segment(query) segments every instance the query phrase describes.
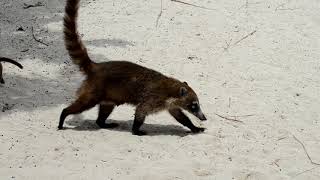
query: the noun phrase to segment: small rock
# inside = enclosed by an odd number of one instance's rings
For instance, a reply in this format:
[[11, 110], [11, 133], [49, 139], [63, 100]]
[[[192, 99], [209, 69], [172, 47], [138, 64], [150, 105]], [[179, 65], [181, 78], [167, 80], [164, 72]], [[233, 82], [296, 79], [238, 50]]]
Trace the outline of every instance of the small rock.
[[196, 58], [195, 56], [188, 56], [187, 59], [192, 60]]
[[18, 27], [17, 31], [25, 31], [21, 25], [20, 27]]

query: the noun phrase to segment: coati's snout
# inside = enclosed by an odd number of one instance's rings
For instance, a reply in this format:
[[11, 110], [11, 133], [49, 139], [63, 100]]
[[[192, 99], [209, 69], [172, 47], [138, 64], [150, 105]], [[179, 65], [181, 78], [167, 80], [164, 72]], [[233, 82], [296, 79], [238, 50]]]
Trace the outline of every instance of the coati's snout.
[[203, 121], [207, 120], [201, 109], [198, 101], [194, 101], [186, 107], [188, 107], [188, 109], [187, 110], [202, 121]]
[[202, 121], [203, 121], [207, 120], [200, 107], [199, 101], [197, 96], [195, 92], [188, 86], [186, 87], [182, 86], [181, 88], [180, 86], [180, 98], [181, 102], [180, 103], [180, 107], [181, 107], [189, 112], [195, 116]]

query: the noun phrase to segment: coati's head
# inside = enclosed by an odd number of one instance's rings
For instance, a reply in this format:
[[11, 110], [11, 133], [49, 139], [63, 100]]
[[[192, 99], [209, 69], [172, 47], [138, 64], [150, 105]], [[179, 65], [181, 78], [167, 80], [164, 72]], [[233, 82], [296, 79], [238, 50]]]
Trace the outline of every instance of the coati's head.
[[178, 97], [175, 101], [174, 104], [179, 107], [189, 112], [198, 118], [203, 121], [207, 120], [200, 107], [200, 104], [198, 98], [196, 94], [190, 86], [185, 82], [183, 84], [182, 82], [179, 88]]

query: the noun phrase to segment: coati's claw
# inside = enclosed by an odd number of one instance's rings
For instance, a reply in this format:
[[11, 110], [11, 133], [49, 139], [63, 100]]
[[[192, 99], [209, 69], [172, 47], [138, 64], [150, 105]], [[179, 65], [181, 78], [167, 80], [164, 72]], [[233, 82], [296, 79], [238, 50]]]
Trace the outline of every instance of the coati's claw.
[[115, 128], [119, 126], [119, 124], [115, 123], [97, 123], [97, 124], [100, 128], [109, 129]]
[[148, 134], [144, 131], [138, 130], [136, 131], [132, 131], [133, 136], [134, 135], [141, 136]]
[[206, 128], [202, 128], [198, 127], [194, 129], [191, 131], [194, 133], [199, 133], [204, 132]]

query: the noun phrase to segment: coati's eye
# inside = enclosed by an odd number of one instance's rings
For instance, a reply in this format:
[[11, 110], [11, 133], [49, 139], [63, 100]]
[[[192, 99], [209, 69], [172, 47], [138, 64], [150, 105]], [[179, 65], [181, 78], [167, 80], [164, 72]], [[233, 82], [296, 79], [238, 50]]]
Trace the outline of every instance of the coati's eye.
[[196, 102], [191, 102], [193, 103], [188, 106], [191, 111], [193, 112], [197, 112], [199, 109], [199, 104]]

